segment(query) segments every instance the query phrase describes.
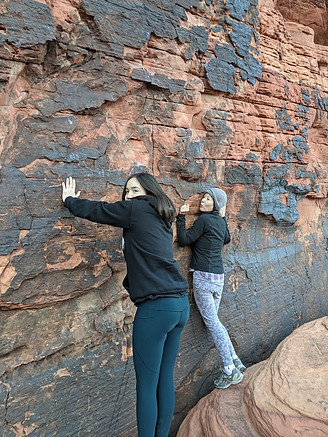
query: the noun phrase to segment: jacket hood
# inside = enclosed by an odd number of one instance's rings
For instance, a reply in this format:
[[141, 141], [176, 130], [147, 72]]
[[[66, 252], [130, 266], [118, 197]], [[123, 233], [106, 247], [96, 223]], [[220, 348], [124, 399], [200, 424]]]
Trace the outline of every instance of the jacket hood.
[[[151, 195], [140, 195], [142, 196], [138, 196], [134, 199], [144, 200], [155, 210], [158, 215], [159, 215], [157, 209], [157, 200], [155, 196]], [[169, 228], [172, 226], [172, 221], [166, 219], [160, 216], [168, 229]]]

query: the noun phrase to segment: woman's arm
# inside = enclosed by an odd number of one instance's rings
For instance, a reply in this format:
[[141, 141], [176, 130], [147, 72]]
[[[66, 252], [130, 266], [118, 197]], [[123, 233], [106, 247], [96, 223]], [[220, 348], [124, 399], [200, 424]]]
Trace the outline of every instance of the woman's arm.
[[76, 193], [76, 184], [74, 179], [70, 177], [66, 179], [66, 184], [62, 182], [62, 197], [64, 204], [70, 211], [75, 216], [99, 223], [111, 225], [116, 227], [129, 228], [130, 224], [130, 218], [132, 202], [130, 201], [125, 201], [110, 203], [99, 201], [92, 201], [85, 199], [79, 199], [80, 191]]
[[205, 231], [204, 221], [199, 217], [187, 231], [185, 225], [185, 215], [181, 214], [178, 214], [177, 219], [177, 231], [178, 243], [182, 246], [187, 246], [195, 242]]

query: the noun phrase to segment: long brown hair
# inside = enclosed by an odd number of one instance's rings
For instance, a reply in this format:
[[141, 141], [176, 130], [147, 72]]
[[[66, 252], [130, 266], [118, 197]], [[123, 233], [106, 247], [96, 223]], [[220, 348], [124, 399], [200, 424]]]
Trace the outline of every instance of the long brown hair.
[[129, 180], [133, 178], [136, 178], [145, 191], [147, 195], [154, 196], [157, 201], [156, 210], [161, 217], [165, 220], [172, 222], [174, 220], [176, 212], [174, 205], [170, 198], [166, 195], [155, 178], [151, 174], [142, 172], [130, 175], [125, 184], [123, 191], [122, 199], [125, 200], [126, 190], [126, 186]]

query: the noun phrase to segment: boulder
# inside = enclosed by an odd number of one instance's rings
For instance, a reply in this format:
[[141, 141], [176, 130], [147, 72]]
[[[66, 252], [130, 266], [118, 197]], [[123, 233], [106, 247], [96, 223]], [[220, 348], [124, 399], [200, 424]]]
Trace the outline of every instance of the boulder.
[[268, 437], [291, 437], [296, 435], [304, 437], [323, 437], [328, 435], [328, 390], [328, 316], [308, 323], [297, 329], [278, 345], [276, 349], [268, 359], [251, 367], [246, 370], [244, 380], [237, 385], [224, 390], [215, 389], [208, 395], [200, 400], [197, 404], [189, 413], [179, 429], [177, 437]]

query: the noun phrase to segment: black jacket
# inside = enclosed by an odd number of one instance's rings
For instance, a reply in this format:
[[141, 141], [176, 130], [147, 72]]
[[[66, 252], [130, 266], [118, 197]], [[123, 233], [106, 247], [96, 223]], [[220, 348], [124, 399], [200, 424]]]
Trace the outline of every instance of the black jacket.
[[186, 280], [179, 270], [177, 263], [173, 258], [172, 231], [170, 223], [166, 223], [155, 210], [157, 200], [149, 195], [141, 199], [135, 198], [131, 200], [112, 203], [97, 201], [92, 201], [70, 197], [66, 198], [65, 205], [74, 215], [95, 222], [123, 228], [124, 247], [123, 251], [127, 266], [127, 274], [123, 282], [124, 287], [128, 290], [131, 299], [135, 304], [149, 298], [181, 296], [187, 294], [188, 284]]
[[178, 241], [181, 246], [186, 246], [190, 245], [192, 249], [192, 256], [190, 266], [191, 269], [220, 274], [224, 272], [222, 258], [222, 251], [223, 245], [230, 242], [230, 233], [225, 218], [221, 217], [217, 211], [202, 213], [194, 223], [191, 228], [186, 231], [185, 226], [185, 217], [182, 213], [177, 215], [177, 231]]

